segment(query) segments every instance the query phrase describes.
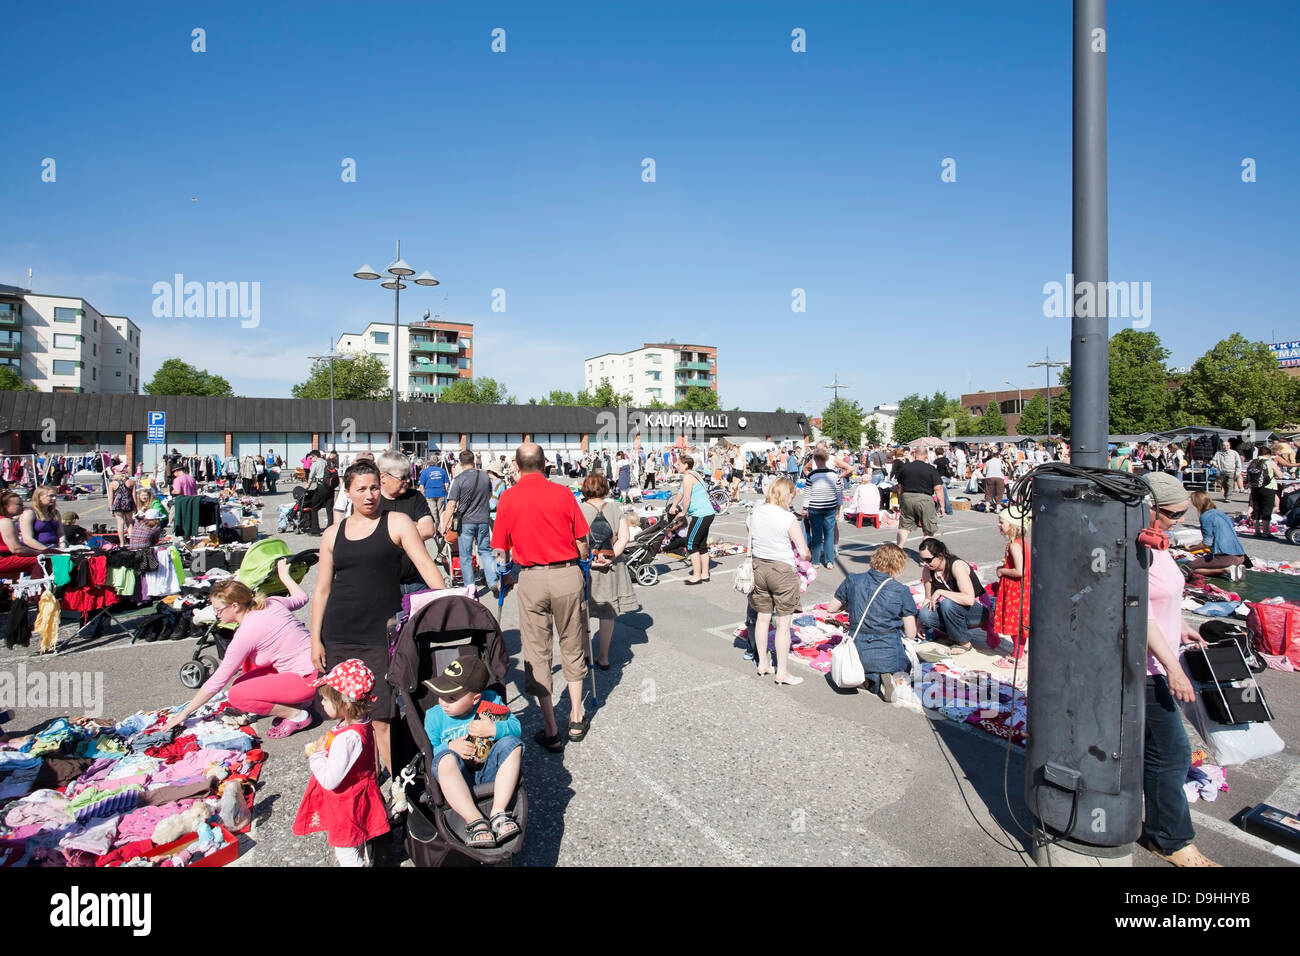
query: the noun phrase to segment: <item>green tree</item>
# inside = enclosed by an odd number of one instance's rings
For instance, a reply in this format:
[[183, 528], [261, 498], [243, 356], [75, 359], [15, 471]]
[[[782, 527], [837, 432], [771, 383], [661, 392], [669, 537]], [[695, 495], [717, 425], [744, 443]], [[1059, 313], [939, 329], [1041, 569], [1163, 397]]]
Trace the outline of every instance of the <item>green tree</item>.
[[629, 393], [622, 393], [616, 392], [608, 378], [602, 378], [599, 385], [594, 393], [584, 391], [576, 396], [577, 404], [582, 406], [604, 408], [611, 408], [623, 406], [631, 406], [633, 402], [633, 396]]
[[143, 387], [144, 392], [151, 395], [175, 395], [221, 397], [233, 397], [233, 391], [228, 381], [222, 377], [200, 370], [176, 357], [163, 362], [150, 382]]
[[822, 429], [824, 437], [854, 447], [859, 445], [863, 428], [862, 421], [863, 411], [859, 402], [842, 398], [833, 399], [822, 414]]
[[991, 402], [986, 405], [984, 414], [978, 420], [976, 426], [977, 430], [976, 434], [987, 436], [996, 436], [1009, 434], [997, 402]]
[[1179, 416], [1186, 424], [1201, 424], [1234, 429], [1250, 427], [1265, 431], [1296, 417], [1295, 405], [1296, 389], [1265, 343], [1249, 341], [1238, 333], [1233, 333], [1196, 361], [1176, 392], [1175, 401]]
[[[1040, 392], [1024, 405], [1021, 416], [1016, 425], [1016, 433], [1020, 435], [1039, 435], [1047, 433], [1047, 404], [1044, 394]], [[1054, 417], [1053, 427], [1055, 430], [1057, 423]]]
[[457, 379], [439, 395], [438, 402], [468, 404], [501, 404], [510, 405], [515, 404], [515, 396], [507, 394], [505, 385], [489, 377], [479, 379]]
[[1159, 337], [1153, 332], [1124, 329], [1109, 340], [1109, 428], [1111, 433], [1122, 434], [1162, 431], [1170, 426], [1169, 374], [1166, 363], [1170, 353], [1161, 345]]
[[715, 410], [720, 408], [717, 393], [713, 390], [692, 385], [687, 391], [683, 399], [676, 407], [683, 410], [700, 411]]
[[580, 404], [578, 400], [572, 392], [561, 390], [552, 390], [544, 397], [535, 403], [544, 406], [575, 406]]
[[944, 392], [936, 392], [929, 397], [914, 393], [903, 398], [899, 404], [899, 413], [894, 424], [894, 440], [898, 443], [907, 443], [927, 434], [927, 422], [930, 434], [941, 435], [945, 430], [944, 419], [952, 418], [955, 434], [975, 434], [973, 416], [961, 406], [959, 401], [949, 398]]
[[894, 443], [905, 444], [925, 435], [925, 421], [918, 413], [914, 406], [900, 404], [900, 409], [894, 423], [893, 435]]
[[[364, 400], [375, 401], [391, 399], [391, 384], [388, 369], [378, 357], [366, 353], [348, 354], [333, 362], [334, 397], [339, 400]], [[298, 399], [328, 399], [330, 395], [330, 363], [326, 360], [318, 360], [314, 365], [308, 379], [292, 387], [291, 394]]]
[[866, 443], [870, 446], [876, 446], [881, 444], [883, 440], [879, 424], [874, 418], [868, 420], [863, 428], [863, 432]]
[[646, 408], [653, 410], [666, 410], [672, 408], [666, 403], [656, 397], [650, 403]]
[[25, 382], [18, 373], [10, 366], [0, 366], [0, 391], [36, 391], [35, 387]]

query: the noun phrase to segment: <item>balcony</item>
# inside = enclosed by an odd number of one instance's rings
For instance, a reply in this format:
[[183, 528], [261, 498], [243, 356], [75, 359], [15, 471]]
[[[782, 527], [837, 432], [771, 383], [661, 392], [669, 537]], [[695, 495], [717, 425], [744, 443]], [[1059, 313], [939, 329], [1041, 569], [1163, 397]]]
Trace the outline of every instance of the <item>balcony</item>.
[[451, 354], [454, 355], [459, 353], [460, 348], [458, 343], [438, 342], [411, 342], [411, 352], [422, 353]]
[[6, 342], [0, 341], [0, 356], [16, 356], [21, 354], [22, 348], [21, 342]]
[[22, 313], [17, 310], [9, 310], [0, 310], [0, 328], [19, 328], [23, 325], [22, 318]]
[[715, 381], [713, 377], [697, 377], [677, 376], [675, 379], [675, 385], [680, 388], [690, 387], [692, 386], [706, 388], [712, 388]]
[[446, 387], [441, 385], [419, 384], [411, 384], [409, 393], [417, 395], [436, 395], [441, 393]]
[[713, 372], [715, 367], [714, 364], [706, 362], [679, 362], [674, 365], [675, 371], [696, 371]]

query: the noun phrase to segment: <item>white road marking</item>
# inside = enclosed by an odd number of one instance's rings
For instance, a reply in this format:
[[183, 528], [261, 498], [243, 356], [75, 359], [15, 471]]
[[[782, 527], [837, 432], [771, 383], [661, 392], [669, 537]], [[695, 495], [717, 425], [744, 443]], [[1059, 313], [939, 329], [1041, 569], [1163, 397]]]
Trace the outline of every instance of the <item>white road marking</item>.
[[1254, 849], [1273, 854], [1296, 864], [1300, 864], [1300, 855], [1286, 848], [1277, 846], [1267, 841], [1246, 832], [1231, 824], [1194, 809], [1189, 812], [1197, 828], [1209, 829], [1238, 841]]

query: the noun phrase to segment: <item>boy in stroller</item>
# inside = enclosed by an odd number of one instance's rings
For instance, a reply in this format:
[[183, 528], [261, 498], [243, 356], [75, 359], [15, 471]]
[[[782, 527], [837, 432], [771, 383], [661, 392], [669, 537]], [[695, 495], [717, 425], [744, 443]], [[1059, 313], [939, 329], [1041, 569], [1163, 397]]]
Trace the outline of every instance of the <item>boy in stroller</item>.
[[[473, 848], [493, 848], [520, 833], [520, 827], [507, 810], [519, 782], [522, 762], [522, 742], [519, 722], [495, 691], [488, 689], [490, 678], [484, 662], [477, 654], [460, 657], [448, 665], [440, 675], [423, 683], [437, 698], [437, 706], [428, 708], [424, 721], [425, 732], [434, 751], [433, 773], [449, 806], [466, 822], [467, 845]], [[470, 788], [493, 783], [493, 796], [489, 818], [485, 818], [476, 804]]]
[[685, 514], [675, 513], [662, 515], [635, 535], [624, 551], [624, 557], [629, 571], [638, 583], [644, 586], [651, 586], [658, 582], [658, 572], [653, 562], [668, 542], [678, 542], [677, 533], [687, 522]]

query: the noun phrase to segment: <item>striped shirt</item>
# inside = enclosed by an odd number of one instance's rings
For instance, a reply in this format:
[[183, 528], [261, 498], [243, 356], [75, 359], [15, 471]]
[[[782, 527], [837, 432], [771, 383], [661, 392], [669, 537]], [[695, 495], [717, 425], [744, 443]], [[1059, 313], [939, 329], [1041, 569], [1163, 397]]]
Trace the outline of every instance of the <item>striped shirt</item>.
[[808, 476], [805, 490], [807, 507], [826, 509], [839, 507], [842, 499], [842, 481], [837, 471], [826, 468], [813, 470]]

